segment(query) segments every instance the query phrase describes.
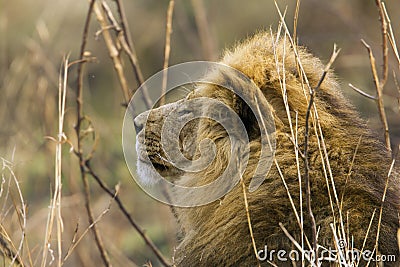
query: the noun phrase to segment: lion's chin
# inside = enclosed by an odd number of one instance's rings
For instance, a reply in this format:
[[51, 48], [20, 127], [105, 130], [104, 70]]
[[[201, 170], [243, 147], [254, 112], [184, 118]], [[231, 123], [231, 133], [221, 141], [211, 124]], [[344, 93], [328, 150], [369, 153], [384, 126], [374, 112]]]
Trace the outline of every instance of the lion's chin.
[[149, 162], [146, 162], [139, 159], [137, 162], [137, 170], [138, 178], [146, 185], [152, 185], [156, 183], [162, 179], [162, 177], [157, 171], [153, 165]]
[[171, 182], [175, 181], [181, 176], [179, 172], [175, 172], [167, 168], [165, 168], [162, 170], [158, 169], [150, 162], [144, 161], [138, 158], [137, 163], [137, 171], [138, 177], [143, 184], [146, 185], [153, 185], [160, 181], [160, 180], [165, 179]]

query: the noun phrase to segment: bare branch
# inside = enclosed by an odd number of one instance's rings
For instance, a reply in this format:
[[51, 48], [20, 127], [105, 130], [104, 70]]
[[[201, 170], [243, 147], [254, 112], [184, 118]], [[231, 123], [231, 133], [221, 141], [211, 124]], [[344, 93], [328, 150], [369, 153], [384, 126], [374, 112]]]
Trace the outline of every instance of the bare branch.
[[375, 96], [370, 95], [366, 93], [360, 89], [356, 87], [350, 83], [348, 84], [349, 86], [350, 87], [358, 93], [361, 94], [361, 95], [373, 100], [377, 100], [377, 97]]
[[369, 54], [371, 68], [376, 91], [377, 93], [377, 100], [376, 100], [380, 117], [382, 125], [383, 125], [384, 129], [384, 136], [386, 147], [390, 152], [391, 150], [390, 140], [389, 129], [386, 114], [384, 109], [383, 98], [383, 93], [382, 95], [383, 87], [384, 83], [380, 82], [377, 72], [376, 67], [376, 63], [374, 55], [373, 55], [371, 47], [362, 39], [361, 41], [365, 47], [366, 47]]
[[381, 227], [381, 223], [383, 214], [383, 208], [386, 197], [387, 191], [389, 184], [389, 180], [390, 178], [395, 165], [396, 160], [395, 157], [392, 161], [392, 162], [387, 175], [384, 190], [381, 201], [380, 214], [379, 212], [378, 226], [376, 235], [375, 250], [378, 251], [378, 244]]
[[387, 28], [388, 30], [388, 25], [385, 14], [385, 12], [382, 1], [380, 0], [375, 0], [376, 4], [378, 8], [381, 24], [382, 44], [382, 55], [383, 59], [382, 76], [380, 83], [381, 88], [383, 89], [387, 81], [388, 75], [388, 41], [388, 33]]
[[171, 264], [167, 261], [159, 250], [152, 241], [147, 235], [133, 219], [117, 194], [110, 189], [94, 171], [90, 165], [90, 161], [86, 161], [85, 164], [87, 171], [95, 180], [98, 184], [109, 196], [114, 198], [116, 203], [117, 203], [119, 208], [124, 215], [128, 220], [133, 227], [139, 234], [145, 242], [146, 244], [153, 252], [164, 266], [170, 266]]
[[[112, 13], [110, 8], [107, 3], [103, 0], [102, 6], [105, 11], [108, 18], [113, 25], [109, 27], [117, 31], [117, 37], [120, 44], [122, 48], [128, 56], [130, 62], [134, 72], [138, 86], [143, 86], [141, 93], [142, 93], [142, 98], [147, 108], [150, 109], [152, 106], [152, 102], [148, 93], [148, 90], [143, 83], [144, 83], [144, 79], [137, 57], [133, 44], [129, 34], [126, 32], [129, 30], [123, 27], [127, 25], [127, 23], [124, 23], [125, 18], [124, 17], [124, 11], [119, 9], [123, 8], [122, 7], [122, 3], [118, 4], [118, 11], [120, 15], [121, 19], [121, 25], [118, 24]], [[139, 87], [129, 92], [129, 98], [131, 98]], [[116, 2], [120, 2], [119, 0]]]
[[400, 86], [395, 73], [393, 70], [393, 76], [396, 88], [397, 88], [398, 93], [397, 100], [398, 111], [400, 114]]
[[[24, 263], [21, 257], [21, 253], [23, 249], [23, 245], [26, 240], [26, 232], [27, 214], [26, 205], [22, 193], [20, 186], [20, 182], [17, 180], [17, 176], [12, 168], [12, 163], [8, 161], [1, 157], [2, 164], [1, 171], [7, 170], [9, 173], [9, 187], [7, 191], [7, 197], [9, 193], [11, 181], [15, 181], [14, 182], [19, 200], [19, 203], [14, 199], [13, 194], [10, 194], [13, 203], [13, 207], [16, 212], [18, 220], [19, 225], [21, 230], [21, 238], [18, 246], [14, 243], [1, 223], [0, 224], [0, 253], [11, 260], [9, 266], [13, 266], [16, 265], [20, 266], [24, 266]], [[2, 192], [3, 187], [1, 185], [0, 193], [0, 197]], [[4, 175], [2, 171], [1, 177], [4, 179]], [[21, 205], [21, 208], [18, 207], [17, 203]]]
[[[370, 231], [371, 230], [374, 218], [375, 217], [376, 209], [374, 209], [373, 213], [372, 213], [370, 221], [366, 232], [362, 247], [360, 253], [362, 254], [364, 251], [365, 247]], [[361, 259], [361, 256], [358, 260], [356, 265], [354, 266], [359, 266], [359, 263]]]
[[[87, 178], [87, 174], [93, 177], [97, 183], [109, 196], [113, 198], [124, 215], [137, 232], [139, 233], [147, 245], [155, 254], [160, 261], [165, 266], [170, 266], [168, 262], [154, 244], [132, 218], [116, 193], [108, 187], [94, 171], [90, 165], [90, 161], [93, 152], [89, 153], [85, 158], [82, 149], [83, 132], [81, 126], [82, 121], [87, 120], [83, 112], [83, 101], [82, 97], [83, 91], [83, 64], [87, 61], [84, 59], [88, 28], [91, 14], [93, 10], [102, 28], [102, 34], [111, 57], [120, 80], [121, 85], [123, 89], [125, 101], [129, 101], [130, 95], [127, 89], [127, 85], [119, 53], [110, 34], [109, 29], [115, 29], [118, 33], [118, 39], [124, 49], [128, 54], [133, 65], [137, 60], [135, 55], [130, 48], [128, 42], [116, 20], [113, 16], [108, 6], [104, 1], [102, 5], [103, 11], [94, 0], [91, 0], [82, 41], [78, 72], [77, 113], [77, 122], [75, 129], [77, 135], [78, 143], [75, 153], [79, 160], [81, 175], [84, 186], [86, 207], [89, 218], [90, 227], [93, 232], [105, 266], [111, 266], [106, 252], [103, 245], [100, 237], [97, 233], [96, 221], [94, 219], [90, 206], [90, 197], [89, 186]], [[140, 69], [136, 68], [139, 74], [138, 82], [143, 82]], [[112, 25], [108, 25], [105, 18], [106, 14]], [[122, 10], [119, 15], [123, 16]], [[150, 101], [147, 105], [151, 105]]]
[[295, 44], [297, 44], [297, 29], [299, 14], [301, 0], [296, 0], [296, 7], [294, 17], [293, 35], [293, 39]]
[[311, 193], [310, 178], [309, 174], [310, 170], [310, 166], [308, 160], [308, 152], [309, 130], [309, 123], [311, 112], [314, 102], [315, 95], [319, 89], [323, 82], [333, 62], [334, 62], [340, 51], [336, 49], [336, 45], [335, 43], [332, 55], [329, 62], [326, 66], [322, 75], [316, 87], [310, 91], [310, 98], [306, 114], [305, 123], [305, 130], [304, 139], [305, 137], [304, 145], [304, 149], [303, 156], [304, 154], [305, 172], [304, 179], [306, 186], [306, 203], [309, 217], [310, 217], [312, 232], [313, 249], [316, 255], [318, 255], [317, 244], [317, 233], [316, 222], [312, 211], [311, 202]]
[[61, 257], [62, 253], [62, 241], [63, 223], [61, 213], [61, 206], [62, 182], [61, 178], [62, 160], [62, 145], [66, 138], [64, 134], [64, 123], [67, 87], [68, 70], [69, 68], [68, 58], [64, 58], [59, 76], [58, 97], [58, 128], [57, 137], [53, 139], [56, 141], [54, 187], [54, 191], [53, 196], [50, 202], [49, 211], [46, 224], [44, 244], [43, 245], [42, 259], [41, 266], [45, 266], [47, 263], [47, 258], [51, 243], [50, 242], [53, 231], [54, 222], [56, 223], [57, 249], [57, 267], [62, 265]]
[[400, 72], [400, 58], [399, 53], [396, 42], [396, 39], [394, 35], [393, 30], [391, 23], [391, 21], [386, 9], [385, 4], [386, 3], [382, 3], [382, 8], [385, 14], [385, 16], [388, 26], [389, 31], [388, 36], [392, 49], [395, 55], [396, 59], [398, 63], [398, 68]]
[[169, 2], [167, 14], [166, 30], [165, 43], [164, 57], [163, 68], [163, 75], [161, 92], [160, 105], [164, 105], [165, 103], [165, 98], [167, 83], [168, 70], [168, 66], [170, 55], [170, 51], [171, 47], [170, 45], [170, 41], [172, 30], [172, 21], [174, 6], [175, 3], [174, 0], [170, 0]]
[[96, 1], [93, 6], [93, 10], [99, 23], [101, 27], [101, 32], [110, 56], [113, 62], [113, 65], [118, 77], [124, 97], [124, 104], [129, 103], [130, 97], [130, 92], [124, 71], [123, 64], [117, 47], [110, 33], [110, 25], [107, 23], [103, 9], [99, 5]]
[[[131, 51], [134, 51], [134, 47], [132, 39], [130, 34], [129, 25], [126, 17], [125, 10], [123, 5], [123, 1], [119, 0], [113, 0], [116, 2], [119, 15], [121, 22], [120, 22], [124, 37]], [[141, 73], [141, 72], [140, 68], [138, 64], [137, 63], [134, 67], [134, 68], [138, 68], [134, 70]], [[138, 82], [143, 83], [138, 80]]]
[[[260, 262], [258, 256], [257, 247], [255, 241], [252, 225], [251, 220], [248, 202], [246, 190], [246, 186], [244, 182], [243, 177], [244, 176], [240, 175], [240, 181], [242, 188], [243, 195], [245, 207], [246, 214], [250, 236], [252, 244], [255, 257], [257, 261], [257, 266], [260, 267], [261, 267]], [[242, 173], [242, 169], [243, 167], [241, 163], [242, 162], [238, 160], [237, 163], [237, 167], [239, 171], [239, 173]], [[243, 154], [242, 151], [241, 152], [239, 148], [238, 150], [238, 155]]]
[[215, 46], [215, 41], [210, 31], [210, 27], [208, 22], [203, 0], [192, 0], [191, 3], [192, 3], [195, 20], [198, 31], [201, 44], [203, 52], [203, 54], [207, 60], [214, 60], [217, 58], [217, 54]]
[[[82, 148], [82, 144], [81, 142], [83, 138], [81, 135], [81, 124], [84, 119], [83, 110], [83, 68], [87, 39], [91, 15], [96, 6], [95, 0], [91, 0], [86, 18], [82, 39], [80, 54], [80, 58], [79, 59], [81, 62], [78, 67], [78, 79], [77, 96], [76, 100], [77, 104], [77, 115], [75, 129], [77, 137], [77, 143], [76, 154], [79, 160], [79, 162], [81, 177], [84, 186], [85, 194], [85, 205], [87, 212], [89, 220], [89, 224], [93, 224], [92, 231], [94, 235], [96, 243], [103, 261], [106, 266], [111, 266], [108, 255], [105, 249], [101, 238], [94, 223], [93, 213], [92, 212], [90, 202], [89, 187], [84, 164], [85, 161]], [[103, 33], [103, 36], [111, 37], [109, 35]], [[97, 8], [97, 13], [99, 13], [98, 6]]]
[[109, 204], [107, 207], [93, 222], [93, 223], [88, 226], [78, 238], [76, 238], [77, 236], [78, 228], [78, 224], [75, 230], [72, 242], [66, 254], [63, 259], [63, 265], [65, 262], [69, 257], [72, 253], [73, 251], [80, 242], [88, 232], [91, 228], [101, 220], [105, 214], [109, 212], [111, 207], [111, 200]]
[[313, 259], [311, 258], [309, 253], [305, 253], [304, 249], [303, 249], [300, 245], [294, 238], [287, 230], [283, 224], [281, 223], [279, 223], [280, 228], [282, 229], [285, 234], [296, 247], [305, 257], [313, 267], [316, 267], [316, 265]]

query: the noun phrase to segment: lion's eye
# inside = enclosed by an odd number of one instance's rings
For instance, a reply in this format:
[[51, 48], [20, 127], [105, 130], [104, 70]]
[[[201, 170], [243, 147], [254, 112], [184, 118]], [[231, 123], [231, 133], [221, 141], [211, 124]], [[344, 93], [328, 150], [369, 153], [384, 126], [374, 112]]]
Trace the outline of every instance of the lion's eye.
[[177, 115], [182, 116], [186, 115], [187, 113], [188, 115], [188, 110], [184, 109], [180, 110], [177, 110]]
[[191, 110], [189, 106], [185, 105], [184, 101], [183, 103], [182, 101], [181, 106], [178, 107], [172, 112], [176, 114], [173, 115], [176, 116], [178, 120], [185, 120], [189, 117], [187, 116], [193, 116], [193, 112]]

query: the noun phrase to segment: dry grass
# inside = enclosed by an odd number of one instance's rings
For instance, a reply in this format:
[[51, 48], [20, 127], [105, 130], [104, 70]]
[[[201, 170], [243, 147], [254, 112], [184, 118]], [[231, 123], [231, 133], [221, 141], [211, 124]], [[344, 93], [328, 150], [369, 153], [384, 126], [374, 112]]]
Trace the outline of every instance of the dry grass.
[[[339, 253], [339, 262], [335, 262], [335, 266], [358, 266], [360, 261], [356, 262], [347, 256], [353, 249], [351, 246], [351, 233], [347, 233], [341, 207], [330, 165], [323, 135], [319, 122], [318, 111], [313, 99], [331, 66], [337, 57], [340, 50], [336, 50], [335, 44], [331, 58], [326, 67], [316, 88], [311, 88], [309, 84], [301, 63], [301, 58], [298, 57], [296, 50], [296, 28], [298, 17], [299, 0], [297, 3], [294, 19], [295, 31], [292, 39], [284, 17], [275, 2], [281, 20], [276, 39], [278, 40], [283, 27], [283, 38], [288, 38], [294, 49], [299, 71], [304, 81], [304, 86], [303, 90], [306, 98], [309, 102], [306, 118], [306, 124], [304, 150], [303, 154], [298, 150], [297, 137], [297, 118], [294, 124], [293, 119], [288, 111], [287, 113], [292, 135], [291, 138], [294, 144], [297, 164], [299, 167], [299, 154], [303, 160], [305, 168], [303, 177], [298, 167], [298, 173], [300, 188], [300, 197], [302, 194], [301, 176], [305, 181], [306, 186], [305, 190], [307, 209], [312, 228], [311, 245], [306, 235], [304, 237], [308, 246], [309, 251], [314, 251], [315, 255], [319, 255], [318, 252], [319, 245], [317, 240], [318, 230], [317, 230], [311, 204], [310, 179], [308, 174], [309, 168], [307, 148], [308, 132], [312, 130], [320, 142], [320, 152], [325, 171], [325, 177], [328, 187], [332, 211], [332, 214], [338, 213], [340, 221], [331, 224], [332, 233], [335, 241], [336, 248]], [[357, 88], [351, 85], [351, 87], [364, 96], [376, 100], [378, 110], [383, 127], [384, 137], [386, 147], [390, 152], [391, 148], [388, 124], [384, 108], [383, 91], [388, 79], [388, 38], [395, 40], [391, 26], [390, 34], [388, 34], [388, 25], [390, 25], [390, 19], [384, 4], [379, 0], [376, 3], [380, 16], [382, 36], [382, 56], [383, 60], [382, 71], [382, 79], [378, 77], [375, 57], [374, 57], [370, 46], [361, 40], [364, 45], [368, 50], [373, 77], [376, 90], [376, 97], [371, 96]], [[377, 251], [378, 245], [380, 226], [388, 182], [396, 160], [394, 158], [387, 176], [385, 190], [382, 197], [382, 203], [379, 214], [378, 229], [376, 240], [375, 249]], [[302, 252], [307, 249], [304, 245], [303, 236], [301, 241], [295, 240], [281, 223], [281, 228], [297, 248]], [[282, 89], [282, 95], [286, 96], [285, 79], [284, 75], [280, 78], [280, 82]], [[297, 218], [299, 222], [298, 212], [293, 201], [289, 191], [286, 187], [288, 195]], [[285, 73], [285, 62], [280, 62], [276, 62], [277, 69], [281, 68], [280, 73]], [[315, 259], [305, 258], [311, 266], [319, 266], [319, 264]], [[393, 51], [397, 60], [398, 56], [397, 47], [392, 45]], [[303, 215], [302, 198], [299, 201], [301, 216]], [[347, 246], [341, 247], [340, 240], [346, 240]], [[303, 233], [303, 216], [299, 225]], [[283, 98], [287, 110], [289, 110], [286, 99]], [[369, 227], [366, 231], [365, 241], [369, 232]], [[313, 129], [309, 126], [310, 120], [312, 120]], [[282, 176], [283, 183], [286, 185], [285, 178]], [[331, 196], [330, 187], [334, 196]], [[372, 222], [375, 212], [370, 220]], [[333, 225], [339, 225], [338, 229]], [[400, 63], [397, 68], [400, 70]], [[295, 130], [292, 125], [296, 125]], [[353, 166], [349, 166], [350, 171]], [[354, 151], [357, 152], [357, 146]], [[392, 44], [396, 41], [391, 41]]]
[[[13, 170], [13, 163], [1, 158], [2, 162], [2, 166], [0, 196], [4, 202], [1, 211], [2, 217], [0, 242], [1, 244], [1, 252], [8, 258], [10, 266], [14, 265], [22, 265], [22, 255], [23, 247], [26, 241], [27, 212], [26, 205], [17, 177]], [[20, 232], [20, 237], [18, 238], [13, 237], [13, 234], [9, 233], [11, 231], [15, 231], [15, 229], [7, 229], [2, 223], [6, 220], [12, 220], [19, 227], [18, 232]], [[5, 204], [9, 202], [13, 203], [9, 207]], [[29, 254], [29, 259], [31, 258]]]

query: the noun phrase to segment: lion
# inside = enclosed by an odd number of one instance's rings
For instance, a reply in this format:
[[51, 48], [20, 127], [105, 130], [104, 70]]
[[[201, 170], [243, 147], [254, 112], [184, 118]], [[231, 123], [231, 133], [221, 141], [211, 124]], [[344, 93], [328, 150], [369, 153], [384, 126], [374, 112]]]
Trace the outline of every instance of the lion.
[[[240, 181], [245, 185], [246, 195], [238, 184], [226, 195], [211, 203], [203, 206], [174, 209], [180, 228], [180, 243], [175, 252], [174, 266], [252, 266], [274, 264], [278, 266], [302, 266], [302, 255], [295, 241], [306, 250], [310, 250], [312, 246], [313, 225], [307, 212], [306, 193], [304, 179], [306, 166], [302, 158], [305, 145], [305, 131], [309, 131], [307, 142], [311, 204], [317, 233], [318, 251], [331, 249], [339, 254], [338, 248], [361, 252], [369, 250], [375, 259], [379, 256], [393, 256], [390, 261], [383, 262], [385, 266], [399, 266], [400, 258], [397, 234], [399, 227], [400, 195], [398, 166], [391, 167], [393, 162], [390, 153], [376, 134], [369, 129], [356, 110], [342, 94], [331, 70], [322, 81], [324, 66], [319, 59], [311, 55], [303, 46], [294, 46], [286, 39], [267, 32], [261, 32], [225, 52], [221, 63], [240, 71], [252, 81], [264, 98], [253, 104], [266, 105], [270, 108], [275, 126], [276, 147], [273, 156], [273, 164], [259, 188], [249, 193], [248, 188], [259, 160], [261, 147], [260, 126], [252, 109], [232, 91], [214, 84], [199, 84], [183, 99], [151, 110], [136, 117], [134, 121], [137, 133], [138, 174], [142, 180], [151, 181], [156, 173], [148, 166], [153, 165], [159, 174], [176, 184], [188, 186], [199, 186], [207, 184], [218, 178], [230, 159], [231, 146], [227, 132], [217, 121], [205, 118], [192, 119], [179, 133], [179, 149], [188, 160], [195, 160], [201, 156], [200, 140], [211, 140], [215, 146], [215, 159], [205, 168], [196, 172], [186, 172], [178, 168], [166, 158], [160, 141], [162, 126], [166, 117], [174, 110], [183, 116], [189, 116], [198, 108], [213, 108], [186, 105], [189, 100], [204, 97], [215, 99], [229, 106], [242, 120], [248, 135], [248, 161]], [[315, 89], [314, 104], [316, 110], [306, 124], [306, 115], [309, 110], [310, 89]], [[219, 84], [230, 77], [218, 71], [208, 75]], [[240, 88], [246, 93], [247, 87], [233, 79], [228, 82]], [[288, 253], [295, 250], [300, 253], [300, 258], [289, 258]], [[360, 266], [365, 266], [367, 261], [360, 257]], [[322, 266], [331, 266], [327, 260], [322, 262]], [[190, 199], [190, 195], [181, 195], [183, 199]], [[233, 155], [240, 161], [243, 156]], [[249, 205], [246, 210], [244, 197]], [[310, 264], [306, 257], [303, 263]]]

